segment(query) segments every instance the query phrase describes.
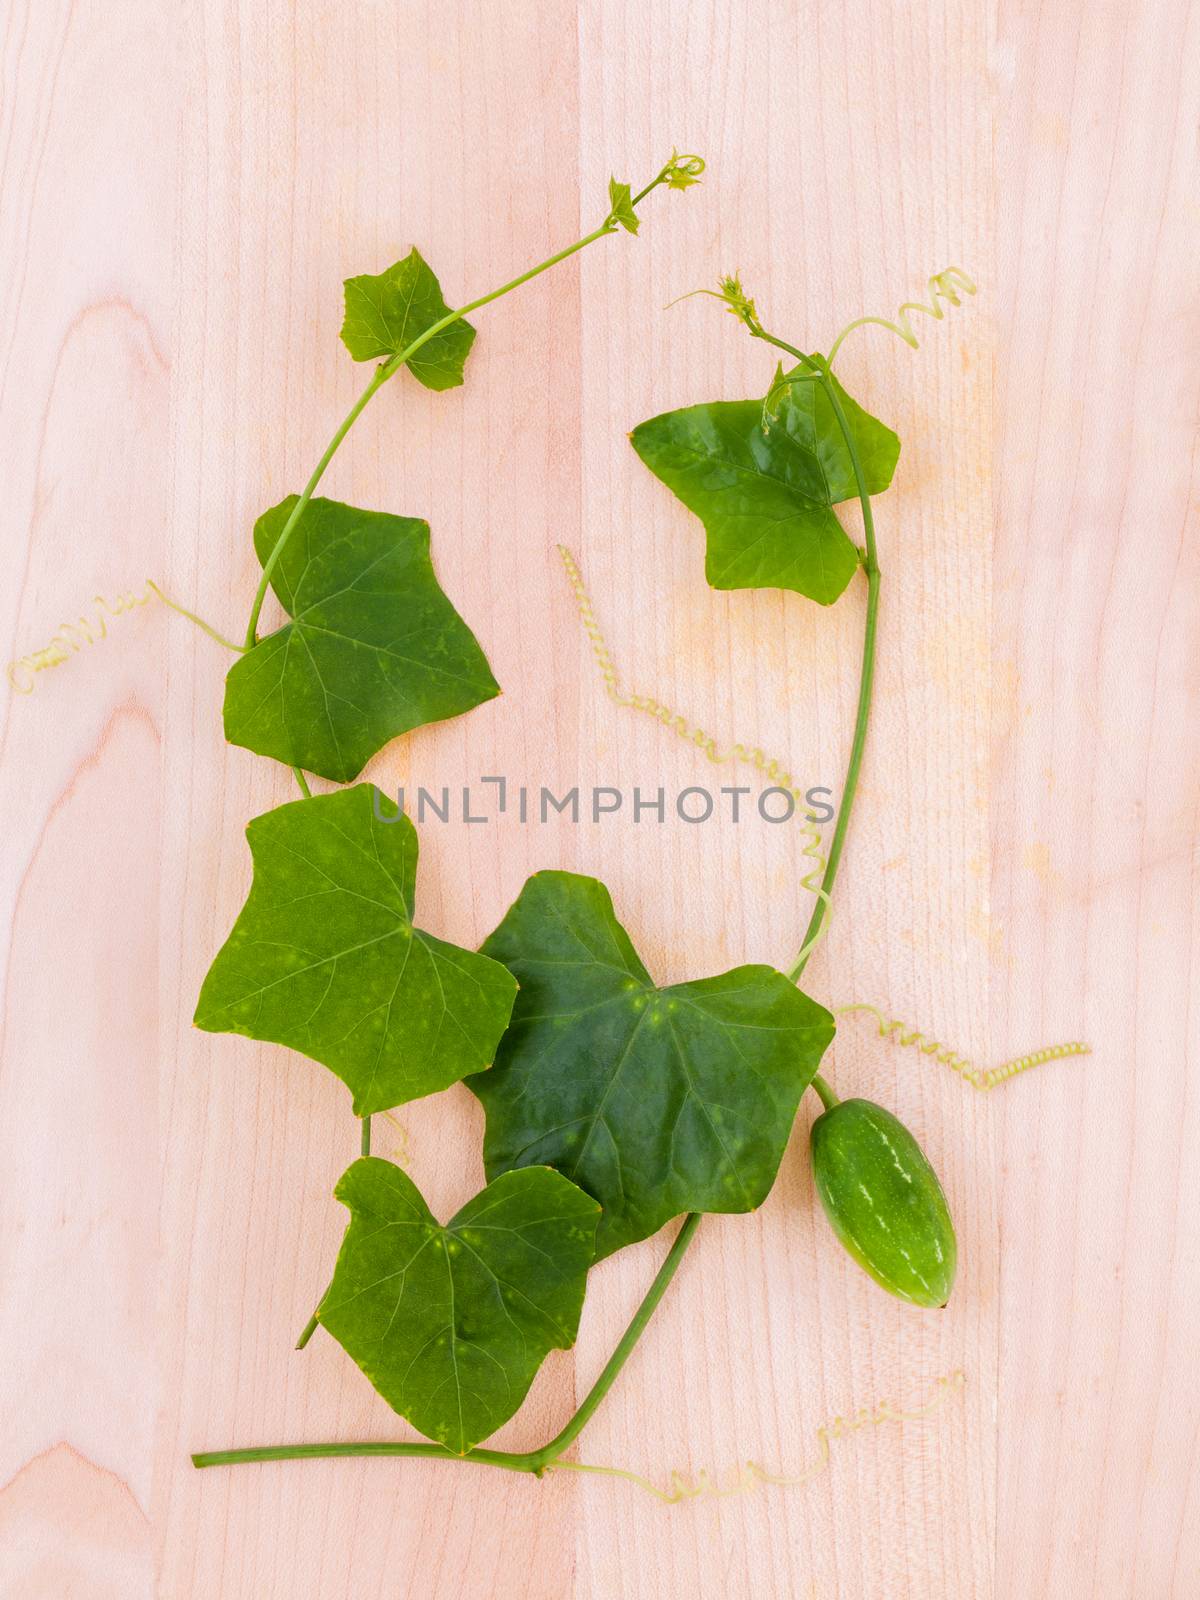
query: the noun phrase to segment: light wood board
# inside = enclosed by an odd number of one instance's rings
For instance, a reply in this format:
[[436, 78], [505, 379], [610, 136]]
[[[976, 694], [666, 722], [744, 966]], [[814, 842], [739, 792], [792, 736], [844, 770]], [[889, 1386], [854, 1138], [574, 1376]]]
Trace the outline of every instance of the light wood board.
[[[644, 183], [675, 145], [708, 158], [703, 187], [650, 198], [639, 237], [615, 236], [482, 313], [464, 389], [435, 396], [400, 378], [371, 405], [325, 479], [335, 497], [430, 519], [439, 576], [490, 654], [503, 698], [389, 747], [369, 769], [380, 785], [458, 786], [492, 773], [538, 788], [756, 783], [605, 697], [555, 547], [575, 550], [626, 686], [671, 705], [718, 742], [762, 745], [807, 784], [840, 785], [856, 688], [863, 594], [825, 612], [792, 595], [708, 590], [699, 525], [639, 466], [624, 435], [661, 409], [764, 389], [772, 364], [711, 301], [667, 302], [738, 267], [768, 325], [812, 349], [861, 312], [889, 313], [952, 262], [977, 276], [981, 293], [907, 347], [878, 329], [845, 346], [842, 379], [905, 440], [896, 486], [877, 506], [884, 587], [876, 718], [834, 918], [805, 982], [826, 1003], [871, 1002], [987, 1064], [1059, 1039], [1089, 1039], [1094, 1055], [1045, 1066], [988, 1095], [847, 1017], [829, 1061], [839, 1091], [876, 1097], [912, 1125], [943, 1175], [960, 1228], [962, 1275], [944, 1315], [892, 1304], [843, 1257], [814, 1206], [802, 1117], [776, 1189], [758, 1215], [708, 1220], [650, 1330], [580, 1443], [582, 1460], [730, 1485], [747, 1460], [786, 1476], [814, 1461], [818, 1427], [882, 1405], [936, 1412], [840, 1437], [814, 1480], [665, 1508], [633, 1483], [563, 1473], [540, 1482], [475, 1468], [361, 1459], [193, 1471], [189, 1451], [241, 1443], [407, 1435], [328, 1336], [293, 1354], [343, 1228], [331, 1188], [358, 1141], [343, 1088], [301, 1057], [190, 1027], [196, 989], [247, 888], [246, 820], [294, 793], [287, 772], [221, 742], [222, 650], [157, 602], [134, 609], [2, 707], [4, 1018], [0, 1064], [0, 1596], [5, 1600], [402, 1600], [742, 1600], [1180, 1600], [1200, 1592], [1200, 1261], [1195, 900], [1200, 759], [1200, 570], [1195, 503], [1200, 14], [1183, 0], [554, 2], [10, 0], [0, 19], [0, 480], [4, 485], [1, 631], [15, 659], [147, 578], [237, 636], [254, 589], [253, 518], [302, 482], [363, 380], [339, 344], [341, 281], [419, 245], [453, 301], [480, 294], [596, 225], [610, 174]], [[535, 869], [560, 865], [604, 878], [637, 945], [664, 981], [793, 956], [810, 906], [798, 831], [757, 822], [635, 822], [427, 824], [418, 892], [426, 927], [466, 945], [481, 940]], [[577, 1349], [552, 1356], [501, 1445], [547, 1438], [599, 1370], [666, 1249], [658, 1238], [595, 1271]], [[459, 1089], [375, 1125], [443, 1212], [481, 1183], [479, 1107]]]

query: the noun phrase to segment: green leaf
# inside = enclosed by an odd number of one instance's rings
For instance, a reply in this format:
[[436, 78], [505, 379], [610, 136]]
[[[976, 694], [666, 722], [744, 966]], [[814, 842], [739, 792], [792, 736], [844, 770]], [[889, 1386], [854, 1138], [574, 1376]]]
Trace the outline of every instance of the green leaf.
[[415, 827], [367, 783], [350, 789], [285, 804], [251, 821], [246, 830], [254, 866], [251, 890], [233, 929], [206, 976], [194, 1018], [197, 1027], [286, 1045], [326, 1065], [350, 1087], [360, 1117], [440, 1090], [489, 1064], [511, 1013], [516, 984], [501, 964], [421, 932], [413, 924], [418, 845]]
[[520, 986], [511, 1024], [489, 1073], [467, 1082], [486, 1110], [485, 1162], [489, 1177], [530, 1164], [550, 1164], [588, 1191], [603, 1205], [596, 1257], [646, 1237], [683, 1211], [744, 1212], [761, 1204], [774, 1180], [800, 1100], [834, 1031], [833, 1017], [772, 968], [754, 964], [699, 981], [656, 989], [614, 912], [608, 890], [596, 879], [563, 872], [544, 872], [533, 876], [482, 950], [509, 967]]
[[615, 177], [610, 179], [609, 189], [610, 201], [610, 219], [618, 223], [632, 234], [637, 234], [639, 226], [639, 220], [633, 206], [631, 195], [631, 186], [627, 183], [618, 182]]
[[390, 1405], [424, 1434], [461, 1455], [515, 1414], [548, 1350], [574, 1344], [600, 1208], [579, 1188], [545, 1166], [499, 1176], [444, 1225], [438, 1223], [408, 1175], [387, 1161], [368, 1157], [354, 1162], [334, 1191], [352, 1215], [333, 1278], [317, 1315]]
[[[345, 317], [340, 336], [355, 361], [398, 355], [425, 331], [450, 313], [435, 275], [414, 246], [409, 255], [380, 274], [358, 276], [345, 280]], [[415, 378], [431, 390], [443, 390], [463, 384], [463, 368], [475, 337], [475, 329], [461, 318], [433, 336], [406, 364]]]
[[[858, 498], [858, 488], [845, 438], [822, 383], [796, 377], [804, 370], [799, 365], [785, 373], [779, 365], [766, 408], [801, 450], [817, 454], [831, 505]], [[857, 447], [870, 496], [884, 493], [890, 485], [901, 449], [898, 436], [859, 405], [841, 385], [835, 374], [829, 373]]]
[[[630, 440], [644, 463], [704, 522], [707, 534], [706, 579], [718, 589], [776, 587], [794, 590], [822, 604], [832, 604], [846, 588], [858, 565], [858, 554], [831, 507], [858, 494], [848, 451], [828, 398], [818, 382], [783, 380], [774, 385], [766, 403], [755, 400], [707, 403], [664, 414], [636, 426]], [[834, 380], [863, 462], [869, 494], [881, 493], [890, 482], [900, 447], [897, 436], [856, 404]]]
[[[228, 741], [338, 782], [353, 781], [367, 761], [393, 737], [422, 725], [456, 716], [500, 693], [480, 646], [437, 582], [430, 558], [428, 523], [316, 498], [304, 509], [271, 576], [272, 589], [293, 620], [242, 655], [227, 674], [224, 715]], [[265, 564], [297, 499], [293, 495], [260, 517], [254, 529], [255, 548]]]

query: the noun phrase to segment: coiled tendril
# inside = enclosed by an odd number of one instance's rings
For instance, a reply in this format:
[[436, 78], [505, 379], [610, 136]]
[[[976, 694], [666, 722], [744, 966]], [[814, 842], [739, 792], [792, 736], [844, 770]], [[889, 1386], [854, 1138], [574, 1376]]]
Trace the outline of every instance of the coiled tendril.
[[[905, 302], [898, 308], [896, 321], [873, 315], [856, 318], [844, 327], [834, 341], [824, 365], [831, 369], [837, 353], [847, 336], [858, 328], [869, 325], [878, 325], [894, 333], [913, 349], [919, 349], [919, 343], [909, 312], [919, 312], [938, 321], [944, 320], [945, 312], [939, 300], [956, 307], [962, 304], [961, 294], [973, 295], [977, 294], [977, 284], [963, 269], [953, 265], [928, 278], [929, 303], [918, 301]], [[717, 289], [700, 288], [678, 297], [670, 305], [697, 296], [715, 297], [758, 338], [764, 335], [754, 299], [745, 293], [738, 272], [720, 277]], [[792, 381], [811, 381], [817, 374], [792, 374]]]
[[944, 300], [956, 308], [962, 303], [959, 291], [972, 296], [977, 293], [977, 285], [963, 269], [952, 266], [928, 278], [929, 304], [913, 301], [903, 303], [898, 309], [896, 322], [877, 316], [865, 316], [851, 321], [839, 334], [830, 350], [827, 362], [831, 366], [840, 347], [848, 335], [856, 329], [868, 325], [878, 325], [894, 333], [913, 349], [919, 349], [919, 343], [908, 312], [919, 312], [938, 321], [943, 320], [945, 313], [938, 301]]
[[1046, 1047], [1016, 1058], [993, 1069], [976, 1068], [972, 1062], [938, 1040], [930, 1038], [900, 1019], [888, 1019], [878, 1007], [862, 1002], [833, 1008], [837, 1016], [868, 1012], [875, 1019], [880, 1037], [901, 1047], [912, 1048], [947, 1066], [977, 1090], [986, 1091], [1031, 1068], [1052, 1060], [1092, 1053], [1090, 1046], [1081, 1042], [1069, 1042]]
[[36, 684], [36, 674], [62, 665], [85, 646], [91, 646], [108, 637], [107, 618], [116, 619], [156, 598], [168, 607], [186, 618], [226, 648], [240, 651], [241, 647], [234, 644], [192, 612], [170, 599], [154, 581], [146, 579], [142, 594], [131, 591], [120, 592], [111, 605], [102, 594], [94, 596], [95, 615], [90, 617], [82, 613], [74, 622], [62, 622], [48, 645], [8, 663], [7, 674], [12, 689], [21, 694], [31, 694]]
[[[697, 748], [714, 764], [741, 762], [761, 773], [771, 784], [787, 790], [800, 805], [807, 800], [782, 762], [765, 754], [761, 748], [736, 743], [723, 752], [712, 737], [681, 714], [650, 696], [622, 693], [619, 671], [609, 650], [577, 563], [567, 547], [558, 545], [560, 556], [608, 696], [618, 705], [644, 713]], [[931, 1057], [950, 1068], [975, 1089], [985, 1091], [1047, 1061], [1091, 1053], [1087, 1043], [1071, 1042], [1044, 1047], [991, 1069], [978, 1068], [968, 1058], [899, 1019], [887, 1018], [882, 1009], [868, 1003], [859, 1002], [834, 1008], [836, 1015], [868, 1013], [876, 1019], [880, 1037]], [[798, 959], [807, 959], [830, 924], [831, 901], [821, 884], [825, 865], [821, 832], [810, 815], [800, 810], [800, 827], [805, 840], [801, 854], [815, 862], [812, 869], [801, 881], [801, 886], [825, 901], [826, 917]]]
[[885, 1401], [846, 1417], [838, 1416], [816, 1428], [817, 1452], [815, 1460], [796, 1474], [772, 1473], [755, 1461], [746, 1461], [735, 1468], [731, 1479], [725, 1483], [702, 1468], [694, 1478], [686, 1472], [672, 1470], [666, 1489], [629, 1469], [557, 1460], [548, 1471], [567, 1469], [593, 1475], [619, 1478], [637, 1485], [665, 1506], [703, 1499], [715, 1499], [753, 1492], [764, 1486], [799, 1487], [812, 1481], [828, 1469], [831, 1455], [830, 1442], [848, 1437], [865, 1428], [893, 1422], [926, 1420], [942, 1409], [954, 1393], [966, 1384], [965, 1374], [960, 1369], [936, 1380], [935, 1397], [924, 1406], [904, 1411]]

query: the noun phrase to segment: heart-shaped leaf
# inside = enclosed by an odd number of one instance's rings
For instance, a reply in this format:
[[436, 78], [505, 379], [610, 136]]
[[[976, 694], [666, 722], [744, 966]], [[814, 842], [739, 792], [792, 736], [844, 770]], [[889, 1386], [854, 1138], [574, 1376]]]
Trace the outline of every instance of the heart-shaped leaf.
[[654, 985], [615, 914], [607, 889], [595, 879], [553, 870], [533, 876], [482, 950], [507, 966], [520, 985], [512, 1021], [489, 1072], [468, 1082], [486, 1110], [485, 1164], [489, 1177], [530, 1164], [552, 1165], [595, 1197], [604, 1208], [597, 1239], [597, 1258], [647, 1236], [684, 1211], [741, 1212], [758, 1207], [771, 1188], [803, 1093], [835, 1031], [832, 1016], [771, 967], [750, 964], [709, 979], [659, 989]]
[[573, 1183], [545, 1167], [530, 1167], [498, 1177], [443, 1226], [437, 1222], [411, 1179], [392, 1163], [369, 1157], [354, 1162], [334, 1191], [352, 1215], [332, 1281], [318, 1312], [319, 1320], [356, 1362], [386, 1401], [420, 1431], [460, 1455], [491, 1434], [519, 1408], [546, 1353], [575, 1342], [600, 1207]]
[[[858, 554], [831, 508], [858, 493], [843, 434], [822, 385], [805, 379], [794, 381], [799, 368], [777, 378], [766, 403], [756, 400], [704, 403], [664, 414], [636, 426], [630, 440], [644, 463], [703, 521], [707, 534], [706, 577], [718, 589], [781, 587], [830, 605], [845, 589], [858, 565]], [[856, 404], [833, 378], [863, 463], [869, 494], [880, 493], [889, 485], [899, 451], [898, 436]]]
[[[414, 246], [409, 255], [378, 275], [361, 275], [345, 280], [345, 317], [340, 336], [354, 359], [359, 361], [399, 354], [424, 332], [450, 313], [436, 277]], [[461, 318], [433, 336], [406, 364], [414, 377], [431, 390], [443, 390], [463, 384], [463, 368], [475, 337], [475, 329]]]
[[[223, 718], [228, 741], [338, 782], [351, 782], [371, 757], [397, 734], [463, 713], [500, 693], [478, 642], [439, 585], [430, 560], [428, 523], [316, 498], [307, 505], [272, 574], [272, 588], [292, 620], [239, 657], [227, 675]], [[256, 553], [265, 564], [297, 499], [292, 495], [258, 519], [254, 532]]]
[[251, 821], [246, 830], [255, 869], [249, 896], [227, 940], [209, 970], [198, 1001], [194, 1023], [206, 1031], [231, 1032], [285, 1045], [325, 1064], [352, 1089], [355, 1113], [361, 1117], [437, 1091], [489, 1065], [511, 1012], [516, 985], [502, 964], [443, 941], [413, 927], [418, 844], [415, 827], [367, 783], [350, 789], [285, 804]]

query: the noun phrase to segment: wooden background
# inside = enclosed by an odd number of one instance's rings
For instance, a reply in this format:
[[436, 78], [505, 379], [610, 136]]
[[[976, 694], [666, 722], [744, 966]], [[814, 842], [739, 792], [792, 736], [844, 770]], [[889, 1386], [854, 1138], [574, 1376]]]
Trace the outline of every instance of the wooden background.
[[[710, 729], [785, 754], [805, 783], [839, 784], [852, 711], [863, 595], [825, 613], [794, 596], [708, 591], [698, 524], [636, 463], [624, 433], [666, 407], [763, 388], [771, 364], [710, 301], [666, 302], [739, 266], [768, 324], [812, 348], [861, 311], [887, 312], [953, 261], [976, 273], [982, 292], [909, 350], [880, 331], [855, 336], [841, 375], [906, 440], [896, 487], [878, 507], [885, 587], [876, 721], [832, 931], [807, 975], [822, 1000], [875, 1002], [989, 1064], [1042, 1043], [1084, 1036], [1095, 1055], [1042, 1068], [988, 1097], [847, 1019], [830, 1065], [837, 1085], [895, 1107], [943, 1173], [960, 1226], [963, 1270], [951, 1309], [931, 1316], [891, 1303], [844, 1259], [815, 1210], [802, 1130], [760, 1215], [707, 1221], [652, 1329], [582, 1440], [582, 1458], [651, 1474], [801, 1469], [822, 1422], [882, 1403], [919, 1408], [959, 1369], [967, 1382], [927, 1421], [879, 1424], [837, 1442], [814, 1482], [665, 1509], [634, 1485], [564, 1474], [538, 1482], [433, 1463], [325, 1462], [194, 1472], [187, 1452], [230, 1444], [406, 1433], [328, 1337], [290, 1349], [328, 1273], [343, 1222], [330, 1190], [358, 1139], [341, 1086], [299, 1056], [190, 1028], [196, 989], [246, 890], [245, 820], [290, 795], [288, 773], [221, 742], [222, 650], [155, 603], [3, 704], [5, 1016], [0, 1074], [0, 1594], [7, 1600], [737, 1597], [866, 1600], [1167, 1599], [1200, 1593], [1200, 1230], [1195, 998], [1200, 567], [1196, 531], [1199, 11], [1186, 0], [560, 0], [299, 0], [6, 0], [0, 33], [0, 480], [3, 484], [3, 635], [14, 658], [144, 578], [238, 634], [256, 581], [249, 532], [255, 514], [299, 485], [363, 380], [339, 346], [340, 280], [421, 246], [453, 301], [484, 291], [596, 225], [610, 173], [645, 182], [675, 144], [709, 159], [704, 187], [651, 199], [639, 238], [615, 237], [482, 314], [465, 389], [434, 397], [401, 378], [372, 405], [325, 481], [336, 497], [431, 519], [439, 574], [492, 657], [504, 699], [389, 748], [371, 768], [378, 782], [703, 783], [718, 775], [679, 740], [603, 700], [554, 548], [576, 549], [625, 677]], [[808, 910], [796, 833], [762, 825], [533, 825], [427, 826], [419, 891], [425, 926], [468, 945], [491, 929], [530, 869], [560, 864], [604, 877], [635, 940], [664, 980], [793, 955]], [[540, 1442], [597, 1372], [665, 1248], [659, 1238], [596, 1271], [577, 1350], [553, 1356], [502, 1442]], [[480, 1184], [478, 1107], [460, 1090], [403, 1111], [407, 1161], [437, 1208], [453, 1207]]]

